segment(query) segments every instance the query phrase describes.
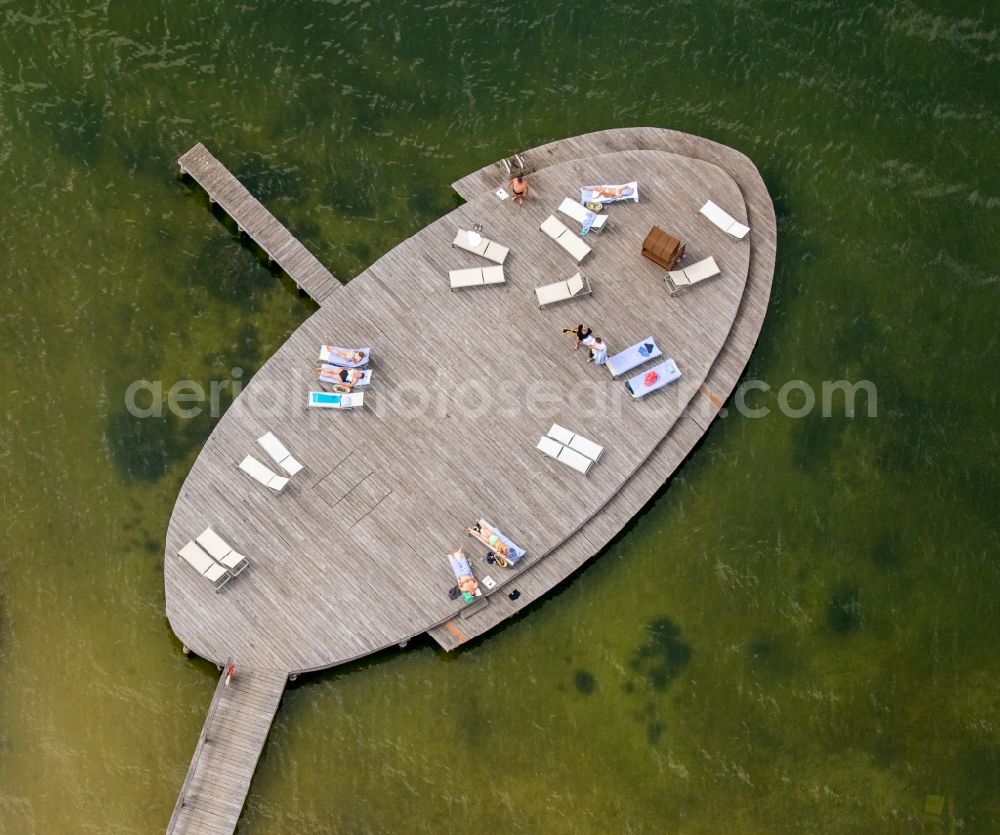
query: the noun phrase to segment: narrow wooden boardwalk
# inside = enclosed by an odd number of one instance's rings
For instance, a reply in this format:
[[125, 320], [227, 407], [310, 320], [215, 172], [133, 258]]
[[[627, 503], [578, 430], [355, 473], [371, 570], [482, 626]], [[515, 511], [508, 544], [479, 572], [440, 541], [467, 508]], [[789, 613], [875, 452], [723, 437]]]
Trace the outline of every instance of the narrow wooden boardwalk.
[[293, 280], [299, 287], [320, 304], [341, 284], [239, 181], [199, 142], [178, 160], [181, 170], [190, 176], [205, 190], [212, 201], [218, 203], [236, 223], [239, 229], [249, 235]]
[[228, 835], [233, 832], [242, 809], [255, 768], [287, 681], [285, 671], [238, 668], [232, 680], [226, 686], [224, 669], [214, 695], [185, 780], [167, 829], [168, 835]]

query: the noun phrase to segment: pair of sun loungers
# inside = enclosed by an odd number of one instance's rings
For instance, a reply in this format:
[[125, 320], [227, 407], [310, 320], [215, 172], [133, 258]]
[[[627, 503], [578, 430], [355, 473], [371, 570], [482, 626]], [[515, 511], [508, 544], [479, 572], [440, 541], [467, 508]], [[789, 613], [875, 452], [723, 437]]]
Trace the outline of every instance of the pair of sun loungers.
[[474, 231], [458, 230], [451, 245], [473, 253], [494, 262], [496, 266], [450, 270], [449, 275], [450, 289], [453, 290], [502, 284], [506, 283], [502, 264], [509, 253], [509, 248], [486, 238]]
[[537, 446], [542, 453], [585, 475], [587, 474], [591, 466], [599, 460], [603, 452], [602, 446], [557, 424], [553, 424], [546, 436], [542, 437]]
[[[336, 368], [360, 369], [367, 365], [370, 359], [371, 348], [346, 349], [338, 346], [321, 346], [319, 358], [325, 365], [326, 376], [321, 370], [320, 382], [341, 386], [342, 382]], [[332, 393], [321, 391], [310, 391], [306, 408], [337, 409], [349, 409], [363, 406], [365, 393], [356, 391]], [[366, 369], [361, 372], [361, 377], [352, 387], [366, 386], [371, 382], [372, 370]], [[360, 353], [362, 358], [356, 360], [351, 358]]]
[[249, 564], [248, 559], [237, 552], [210, 527], [193, 540], [188, 542], [178, 553], [190, 566], [212, 584], [216, 593], [234, 577], [242, 572]]
[[255, 480], [277, 493], [281, 492], [289, 482], [290, 478], [303, 469], [303, 465], [296, 460], [284, 445], [273, 433], [269, 431], [256, 440], [272, 459], [276, 463], [287, 473], [288, 477], [282, 476], [275, 473], [267, 466], [251, 455], [247, 455], [245, 459], [239, 464], [239, 468]]

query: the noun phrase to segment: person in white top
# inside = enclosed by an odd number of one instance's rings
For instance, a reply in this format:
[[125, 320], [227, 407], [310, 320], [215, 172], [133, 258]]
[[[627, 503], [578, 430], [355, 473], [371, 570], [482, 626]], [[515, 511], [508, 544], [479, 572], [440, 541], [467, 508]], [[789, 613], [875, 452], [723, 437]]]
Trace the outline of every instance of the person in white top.
[[590, 345], [590, 349], [588, 363], [594, 362], [598, 365], [604, 365], [607, 358], [607, 347], [600, 337], [594, 337], [593, 343]]

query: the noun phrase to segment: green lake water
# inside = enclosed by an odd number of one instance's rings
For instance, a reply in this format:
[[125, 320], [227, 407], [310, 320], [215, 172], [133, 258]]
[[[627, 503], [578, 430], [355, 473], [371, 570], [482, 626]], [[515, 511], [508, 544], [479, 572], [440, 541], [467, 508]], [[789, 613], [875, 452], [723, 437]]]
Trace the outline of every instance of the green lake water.
[[[212, 664], [184, 657], [164, 618], [163, 534], [178, 490], [213, 420], [134, 420], [124, 408], [130, 381], [247, 379], [315, 307], [237, 238], [199, 190], [177, 178], [176, 157], [201, 140], [339, 277], [349, 280], [384, 252], [459, 204], [450, 182], [506, 154], [588, 130], [631, 125], [668, 126], [735, 146], [756, 161], [777, 207], [779, 255], [768, 318], [746, 374], [774, 387], [750, 399], [771, 415], [720, 419], [667, 487], [597, 560], [518, 619], [452, 656], [426, 641], [294, 683], [284, 696], [238, 829], [242, 833], [983, 833], [1000, 833], [1000, 566], [997, 392], [1000, 237], [1000, 12], [995, 4], [920, 0], [887, 3], [757, 2], [402, 4], [300, 0], [240, 3], [0, 2], [0, 378], [3, 395], [0, 428], [0, 832], [21, 834], [162, 832], [173, 806], [218, 676]], [[789, 380], [872, 380], [879, 414], [785, 417], [777, 409], [777, 388]], [[941, 814], [924, 812], [929, 795], [945, 798]]]

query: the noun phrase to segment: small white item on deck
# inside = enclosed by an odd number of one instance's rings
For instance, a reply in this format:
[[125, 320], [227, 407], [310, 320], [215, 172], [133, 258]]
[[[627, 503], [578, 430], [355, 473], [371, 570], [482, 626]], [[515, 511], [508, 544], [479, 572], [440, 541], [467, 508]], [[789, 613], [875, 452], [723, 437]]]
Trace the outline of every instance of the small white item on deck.
[[613, 379], [653, 359], [660, 357], [662, 353], [651, 336], [613, 356], [608, 357], [606, 365]]
[[581, 238], [571, 231], [554, 215], [550, 215], [541, 225], [540, 229], [557, 243], [579, 263], [585, 256], [591, 252], [591, 248]]
[[481, 256], [498, 264], [502, 264], [509, 253], [509, 248], [486, 238], [474, 231], [458, 230], [452, 245]]
[[196, 542], [216, 561], [226, 567], [234, 576], [240, 573], [248, 566], [249, 562], [246, 557], [237, 552], [210, 527], [196, 538]]
[[364, 370], [360, 372], [361, 375], [356, 382], [352, 383], [346, 382], [340, 377], [339, 370], [333, 367], [327, 366], [320, 370], [318, 379], [322, 383], [336, 385], [344, 385], [353, 388], [358, 388], [366, 386], [370, 384], [373, 372], [371, 369]]
[[309, 391], [308, 407], [313, 408], [338, 409], [349, 409], [363, 406], [364, 392], [338, 393], [331, 393], [319, 391]]
[[597, 214], [591, 211], [580, 203], [570, 198], [565, 198], [559, 206], [558, 211], [575, 220], [583, 226], [589, 229], [600, 231], [604, 227], [608, 216], [604, 214]]
[[699, 211], [715, 225], [731, 236], [737, 239], [743, 239], [750, 231], [749, 227], [739, 222], [728, 213], [709, 199]]
[[499, 187], [495, 192], [496, 196], [501, 200], [506, 200], [509, 196], [508, 192], [502, 187]]
[[450, 286], [452, 290], [473, 287], [478, 287], [505, 283], [503, 267], [499, 266], [453, 270], [449, 272]]
[[589, 280], [584, 277], [578, 272], [569, 279], [542, 286], [535, 289], [536, 294], [540, 308], [546, 305], [568, 300], [578, 296], [590, 294], [592, 290]]
[[233, 576], [227, 568], [211, 559], [194, 541], [187, 543], [178, 553], [190, 566], [212, 583], [217, 593]]
[[634, 399], [638, 399], [653, 391], [657, 390], [678, 379], [682, 376], [673, 359], [669, 359], [664, 362], [628, 380], [626, 386]]
[[275, 492], [280, 493], [289, 482], [289, 478], [277, 475], [261, 462], [252, 456], [248, 455], [239, 465], [239, 468], [249, 475], [254, 479]]
[[665, 280], [671, 296], [704, 280], [717, 276], [721, 272], [712, 256], [706, 258], [680, 270], [669, 271], [666, 275]]
[[272, 432], [269, 431], [257, 439], [258, 443], [277, 464], [292, 477], [303, 468], [302, 464], [295, 459], [284, 445]]
[[[321, 362], [340, 367], [355, 368], [367, 365], [370, 357], [370, 348], [354, 348], [350, 349], [337, 346], [323, 345], [320, 350], [319, 358]], [[360, 360], [348, 359], [357, 354], [363, 355]]]
[[496, 581], [489, 575], [487, 575], [482, 578], [482, 585], [486, 587], [487, 590], [493, 589], [496, 585]]
[[603, 452], [603, 447], [557, 424], [553, 424], [547, 436], [541, 438], [537, 446], [540, 451], [579, 472], [586, 475], [592, 465], [598, 461]]

